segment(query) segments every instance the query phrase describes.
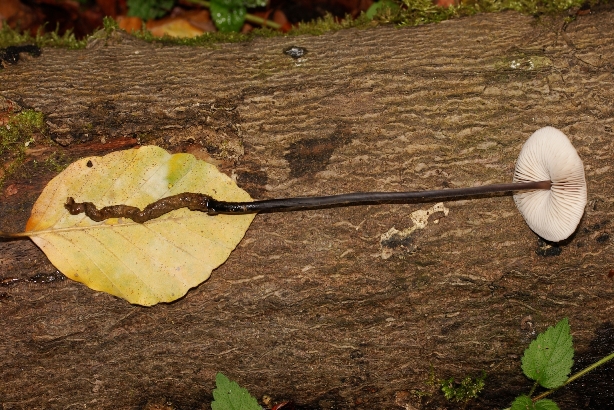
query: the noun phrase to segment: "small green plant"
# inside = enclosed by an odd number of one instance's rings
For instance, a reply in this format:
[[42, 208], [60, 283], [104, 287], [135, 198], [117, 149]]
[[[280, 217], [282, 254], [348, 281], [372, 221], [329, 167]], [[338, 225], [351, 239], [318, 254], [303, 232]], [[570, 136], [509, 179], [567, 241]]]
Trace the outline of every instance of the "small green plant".
[[107, 34], [109, 34], [114, 31], [119, 29], [119, 25], [117, 21], [115, 20], [110, 16], [105, 16], [103, 19], [103, 27]]
[[[550, 327], [533, 341], [525, 351], [521, 360], [523, 373], [535, 383], [528, 395], [518, 396], [507, 410], [560, 410], [555, 402], [545, 397], [614, 358], [614, 353], [607, 356], [569, 377], [573, 363], [574, 349], [568, 319], [564, 318], [553, 327]], [[216, 388], [213, 392], [212, 410], [262, 410], [256, 399], [250, 395], [248, 391], [229, 379], [223, 373], [217, 373], [216, 378]], [[485, 385], [486, 373], [482, 372], [481, 376], [475, 378], [465, 377], [460, 383], [456, 383], [453, 378], [441, 380], [436, 380], [434, 371], [431, 367], [430, 377], [426, 383], [434, 388], [439, 386], [447, 400], [466, 404], [472, 399], [476, 398]], [[413, 391], [417, 397], [431, 396], [434, 390], [429, 391]], [[539, 385], [550, 390], [533, 397], [534, 392]]]
[[128, 16], [139, 17], [144, 20], [148, 20], [162, 17], [163, 16], [170, 11], [174, 4], [175, 0], [127, 0]]
[[[553, 327], [550, 327], [533, 341], [525, 351], [522, 360], [522, 370], [527, 377], [535, 382], [528, 395], [522, 395], [516, 398], [508, 410], [558, 410], [559, 408], [553, 400], [543, 398], [560, 388], [568, 384], [599, 366], [614, 358], [613, 353], [568, 378], [573, 362], [574, 349], [568, 319], [564, 318]], [[538, 385], [550, 390], [539, 395], [532, 397]]]
[[456, 383], [453, 378], [438, 381], [446, 399], [450, 401], [466, 403], [472, 399], [476, 398], [485, 385], [486, 372], [482, 372], [481, 376], [474, 379], [468, 376], [463, 379], [460, 383]]
[[435, 398], [437, 392], [441, 391], [446, 399], [450, 402], [462, 403], [462, 408], [466, 407], [470, 400], [475, 399], [485, 386], [485, 380], [487, 376], [486, 372], [482, 371], [482, 373], [479, 377], [473, 378], [469, 376], [463, 378], [459, 383], [454, 378], [444, 379], [438, 379], [435, 373], [433, 366], [430, 366], [429, 378], [425, 382], [426, 390], [412, 390], [412, 394], [421, 400], [424, 399], [429, 400]]
[[250, 395], [246, 389], [241, 387], [235, 382], [230, 380], [222, 373], [217, 373], [216, 378], [216, 387], [213, 391], [214, 400], [211, 404], [212, 410], [262, 410], [262, 408], [254, 397]]

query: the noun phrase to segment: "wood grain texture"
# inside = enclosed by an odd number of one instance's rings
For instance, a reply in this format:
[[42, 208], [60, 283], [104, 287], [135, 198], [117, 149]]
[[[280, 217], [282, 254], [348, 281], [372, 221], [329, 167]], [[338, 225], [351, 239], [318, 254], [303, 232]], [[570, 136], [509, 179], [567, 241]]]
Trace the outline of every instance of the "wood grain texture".
[[[559, 256], [540, 256], [554, 251], [539, 244], [508, 196], [444, 203], [451, 211], [399, 243], [388, 260], [381, 257], [380, 236], [394, 226], [400, 230], [411, 226], [410, 213], [433, 204], [372, 206], [257, 216], [239, 247], [209, 280], [175, 303], [145, 309], [66, 280], [44, 281], [39, 278], [62, 278], [31, 241], [0, 242], [0, 275], [6, 281], [0, 297], [0, 371], [3, 408], [148, 408], [168, 401], [176, 409], [208, 408], [216, 372], [220, 370], [255, 394], [295, 400], [301, 408], [326, 409], [426, 408], [455, 408], [436, 396], [420, 399], [407, 392], [426, 389], [431, 365], [439, 379], [488, 372], [486, 390], [469, 408], [502, 408], [531, 387], [520, 371], [520, 356], [536, 333], [568, 316], [578, 350], [591, 354], [599, 335], [606, 345], [614, 340], [611, 322], [614, 283], [607, 273], [614, 268], [612, 255], [614, 82], [614, 12], [607, 10], [580, 17], [565, 27], [564, 16], [537, 19], [514, 13], [483, 15], [415, 28], [340, 31], [329, 35], [263, 39], [211, 49], [154, 46], [120, 36], [79, 51], [44, 49], [42, 56], [0, 71], [0, 96], [44, 113], [53, 137], [68, 156], [93, 155], [140, 142], [157, 144], [173, 151], [192, 151], [215, 163], [257, 199], [358, 191], [435, 189], [510, 181], [520, 147], [534, 130], [550, 124], [568, 134], [585, 163], [590, 201], [577, 233], [561, 245]], [[8, 181], [0, 204], [0, 225], [6, 231], [24, 226], [32, 203], [52, 173]], [[606, 409], [609, 400], [585, 387], [581, 392], [571, 389], [555, 398], [563, 408], [583, 408], [586, 398]], [[308, 48], [307, 58], [296, 62], [281, 51], [290, 44]], [[593, 384], [612, 392], [602, 377]], [[12, 184], [19, 192], [8, 195], [6, 187]]]

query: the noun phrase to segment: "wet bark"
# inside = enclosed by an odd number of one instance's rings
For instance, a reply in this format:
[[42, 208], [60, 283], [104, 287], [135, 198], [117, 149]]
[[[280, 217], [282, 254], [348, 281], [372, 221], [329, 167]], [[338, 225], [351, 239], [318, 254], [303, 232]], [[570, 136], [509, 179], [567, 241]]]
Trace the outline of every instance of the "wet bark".
[[[513, 13], [484, 15], [415, 28], [350, 30], [319, 36], [261, 39], [245, 44], [220, 45], [213, 49], [154, 46], [116, 34], [79, 51], [44, 49], [42, 55], [0, 70], [0, 97], [43, 112], [54, 144], [38, 143], [28, 148], [27, 159], [40, 161], [57, 152], [69, 159], [152, 143], [176, 152], [185, 150], [216, 164], [256, 198], [335, 194], [358, 191], [438, 189], [510, 181], [516, 157], [524, 140], [537, 129], [550, 124], [566, 132], [585, 162], [590, 201], [577, 232], [563, 244], [544, 244], [528, 229], [509, 196], [444, 203], [450, 213], [434, 213], [427, 226], [397, 240], [379, 242], [383, 233], [412, 226], [410, 213], [434, 204], [366, 206], [257, 216], [240, 245], [210, 279], [175, 303], [142, 308], [63, 278], [30, 240], [0, 242], [1, 402], [5, 408], [209, 408], [215, 375], [220, 370], [259, 397], [265, 394], [312, 409], [453, 408], [428, 383], [431, 366], [437, 379], [488, 373], [484, 393], [467, 408], [503, 408], [532, 384], [521, 375], [520, 356], [535, 334], [569, 316], [581, 365], [614, 348], [614, 331], [610, 324], [613, 295], [612, 222], [614, 200], [612, 171], [614, 107], [614, 12], [605, 10], [564, 23], [564, 16], [538, 19]], [[4, 185], [0, 205], [0, 230], [22, 230], [37, 196], [54, 172], [15, 173]], [[606, 372], [554, 396], [562, 408], [608, 408], [612, 366]], [[282, 49], [293, 45], [307, 48], [308, 54], [298, 61], [284, 54]]]

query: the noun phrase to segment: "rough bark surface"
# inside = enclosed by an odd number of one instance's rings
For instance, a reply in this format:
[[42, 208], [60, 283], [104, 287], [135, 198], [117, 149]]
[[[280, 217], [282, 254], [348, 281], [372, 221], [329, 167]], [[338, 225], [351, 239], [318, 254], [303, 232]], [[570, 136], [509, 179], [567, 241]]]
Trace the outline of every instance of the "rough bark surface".
[[[510, 181], [516, 156], [528, 135], [545, 125], [557, 126], [571, 138], [586, 166], [590, 202], [576, 234], [558, 246], [539, 244], [508, 196], [444, 203], [450, 214], [434, 214], [427, 227], [382, 248], [379, 238], [393, 227], [402, 230], [412, 225], [410, 213], [433, 204], [371, 206], [257, 216], [241, 244], [211, 278], [177, 302], [144, 309], [62, 278], [38, 248], [28, 240], [0, 242], [0, 328], [0, 401], [5, 409], [209, 408], [216, 371], [221, 371], [260, 397], [265, 394], [311, 409], [456, 408], [428, 385], [431, 368], [438, 379], [488, 373], [484, 393], [467, 408], [506, 408], [515, 395], [528, 392], [531, 383], [521, 375], [520, 356], [536, 333], [569, 316], [580, 365], [614, 349], [614, 331], [610, 323], [614, 299], [612, 221], [614, 201], [612, 169], [614, 112], [614, 12], [606, 10], [565, 23], [564, 17], [539, 19], [514, 13], [483, 15], [415, 28], [351, 30], [315, 37], [261, 39], [245, 44], [220, 45], [213, 49], [155, 46], [117, 35], [79, 51], [44, 49], [43, 55], [0, 70], [0, 97], [43, 112], [53, 139], [63, 146], [37, 145], [28, 151], [28, 159], [42, 160], [54, 150], [72, 159], [152, 142], [173, 151], [187, 151], [214, 162], [257, 198], [340, 193], [356, 191], [438, 189]], [[0, 207], [1, 230], [22, 230], [33, 202], [54, 173], [47, 172], [13, 177], [4, 185]], [[612, 404], [612, 365], [599, 375], [554, 396], [562, 408], [606, 408]], [[308, 48], [307, 57], [295, 61], [281, 52], [290, 44]], [[434, 394], [421, 397], [416, 390]]]

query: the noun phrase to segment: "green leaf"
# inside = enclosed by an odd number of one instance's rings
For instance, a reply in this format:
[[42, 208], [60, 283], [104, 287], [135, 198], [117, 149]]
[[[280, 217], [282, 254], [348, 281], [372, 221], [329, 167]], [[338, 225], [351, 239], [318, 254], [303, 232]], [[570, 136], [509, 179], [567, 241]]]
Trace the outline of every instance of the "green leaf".
[[551, 400], [547, 399], [543, 399], [534, 403], [535, 407], [535, 410], [559, 410], [559, 408], [555, 402]]
[[214, 0], [210, 3], [214, 3], [220, 6], [227, 8], [227, 9], [240, 8], [245, 6], [243, 0]]
[[216, 378], [216, 389], [213, 390], [213, 394], [214, 400], [211, 404], [212, 410], [262, 410], [262, 408], [254, 397], [251, 396], [247, 390], [241, 387], [235, 382], [229, 380], [223, 373], [217, 373]]
[[534, 406], [532, 401], [529, 396], [523, 395], [518, 397], [514, 400], [514, 401], [511, 406], [511, 410], [534, 410]]
[[144, 20], [148, 20], [164, 16], [174, 5], [174, 0], [127, 0], [128, 16], [139, 17]]
[[[238, 32], [242, 27], [246, 17], [247, 11], [242, 2], [237, 3], [235, 0], [216, 0], [210, 2], [210, 8], [211, 16], [216, 26], [220, 32]], [[226, 5], [231, 3], [231, 6]]]
[[371, 20], [373, 19], [378, 12], [388, 8], [391, 11], [396, 11], [400, 8], [399, 4], [392, 0], [382, 0], [373, 3], [366, 12], [366, 16]]
[[550, 327], [543, 333], [538, 336], [525, 351], [522, 360], [522, 370], [527, 377], [538, 382], [542, 387], [550, 389], [556, 388], [562, 386], [567, 379], [573, 364], [573, 346], [568, 319], [564, 318], [554, 327]]
[[511, 410], [560, 410], [556, 403], [551, 400], [547, 399], [540, 400], [534, 403], [532, 402], [531, 398], [525, 395], [523, 395], [516, 398], [514, 402], [512, 403]]

